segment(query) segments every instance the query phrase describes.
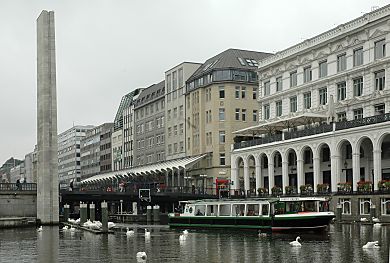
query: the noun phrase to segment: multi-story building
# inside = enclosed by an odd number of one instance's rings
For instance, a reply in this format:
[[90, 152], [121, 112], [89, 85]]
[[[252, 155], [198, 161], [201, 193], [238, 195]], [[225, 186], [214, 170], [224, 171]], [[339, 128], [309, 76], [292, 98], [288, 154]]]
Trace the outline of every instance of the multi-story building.
[[258, 119], [258, 108], [257, 95], [258, 97], [257, 61], [271, 55], [266, 53], [234, 49], [229, 49], [204, 62], [186, 82], [186, 128], [186, 148], [187, 156], [192, 156], [204, 154], [209, 154], [202, 161], [195, 165], [191, 171], [187, 171], [187, 180], [196, 187], [213, 188], [225, 185], [230, 176], [230, 146], [233, 142], [232, 132], [256, 124]]
[[181, 158], [186, 156], [185, 147], [185, 94], [185, 82], [202, 64], [197, 63], [184, 62], [165, 72], [165, 84], [166, 88], [165, 101], [165, 119], [166, 123], [165, 128], [165, 146], [166, 160], [176, 159]]
[[17, 182], [18, 179], [20, 182], [24, 181], [25, 175], [25, 164], [23, 159], [22, 162], [18, 165], [12, 168], [11, 167], [10, 174], [10, 182], [13, 183]]
[[0, 168], [0, 172], [1, 180], [2, 182], [7, 183], [11, 182], [11, 179], [10, 172], [12, 168], [22, 163], [24, 161], [16, 159], [12, 157], [6, 161]]
[[111, 137], [112, 144], [112, 169], [113, 171], [117, 171], [123, 169], [123, 132], [122, 128], [112, 132], [112, 139]]
[[36, 172], [37, 150], [37, 146], [36, 144], [34, 151], [25, 155], [25, 162], [24, 160], [25, 166], [25, 179], [27, 183], [36, 183], [37, 181]]
[[[231, 159], [232, 164], [231, 187], [234, 191], [241, 189], [246, 192], [265, 187], [271, 194], [272, 190], [286, 193], [306, 191], [311, 188], [316, 193], [327, 191], [338, 192], [384, 190], [388, 189], [380, 180], [390, 180], [390, 62], [390, 23], [390, 6], [388, 5], [277, 53], [259, 62], [259, 96], [261, 122], [256, 126], [238, 131], [237, 134], [250, 134], [253, 139], [235, 143]], [[367, 215], [371, 205], [375, 204], [382, 215], [390, 215], [390, 196], [365, 197], [361, 196], [352, 205], [359, 215]], [[338, 201], [343, 207], [343, 214], [351, 213], [351, 201], [348, 197]], [[256, 184], [251, 186], [251, 173]]]
[[81, 180], [85, 179], [97, 174], [111, 171], [112, 160], [111, 153], [111, 135], [114, 124], [112, 123], [105, 123], [87, 131], [85, 137], [81, 141]]
[[134, 104], [134, 114], [135, 118], [134, 122], [135, 128], [134, 139], [135, 143], [134, 157], [134, 166], [138, 166], [160, 162], [165, 160], [165, 87], [164, 85], [165, 81], [161, 81], [160, 83], [154, 84], [143, 90], [137, 99]]
[[81, 166], [81, 157], [80, 148], [81, 140], [86, 136], [86, 132], [95, 127], [91, 125], [84, 126], [78, 125], [65, 131], [58, 135], [58, 172], [60, 188], [65, 190], [69, 185], [72, 180], [75, 182], [80, 182]]

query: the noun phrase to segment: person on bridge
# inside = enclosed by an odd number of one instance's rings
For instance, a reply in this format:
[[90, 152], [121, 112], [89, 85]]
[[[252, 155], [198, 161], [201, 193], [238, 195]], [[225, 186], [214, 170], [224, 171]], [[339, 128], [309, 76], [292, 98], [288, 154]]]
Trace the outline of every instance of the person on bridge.
[[19, 178], [18, 180], [17, 178], [16, 185], [17, 190], [20, 190], [20, 186], [21, 186]]

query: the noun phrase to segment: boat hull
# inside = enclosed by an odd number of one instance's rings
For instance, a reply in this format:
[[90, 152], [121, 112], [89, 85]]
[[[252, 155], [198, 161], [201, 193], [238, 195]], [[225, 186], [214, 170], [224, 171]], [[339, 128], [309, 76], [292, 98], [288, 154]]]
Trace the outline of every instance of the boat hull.
[[284, 217], [227, 217], [205, 216], [173, 216], [169, 217], [169, 227], [190, 228], [226, 228], [251, 229], [279, 231], [304, 230], [316, 231], [317, 230], [322, 230], [327, 227], [330, 222], [334, 217], [334, 215], [322, 215], [320, 216], [309, 216], [305, 217], [301, 216], [293, 217], [294, 216]]

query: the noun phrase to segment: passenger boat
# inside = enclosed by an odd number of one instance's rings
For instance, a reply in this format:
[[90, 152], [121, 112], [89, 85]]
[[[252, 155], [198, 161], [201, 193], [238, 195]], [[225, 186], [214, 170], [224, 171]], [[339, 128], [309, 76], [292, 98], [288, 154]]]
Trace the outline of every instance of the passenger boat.
[[335, 216], [333, 212], [329, 211], [329, 200], [324, 197], [286, 197], [281, 198], [257, 199], [233, 200], [229, 199], [223, 200], [203, 200], [187, 201], [181, 202], [182, 209], [183, 213], [170, 213], [168, 216], [169, 227], [200, 228], [227, 228], [254, 229], [268, 231], [301, 230], [324, 230]]

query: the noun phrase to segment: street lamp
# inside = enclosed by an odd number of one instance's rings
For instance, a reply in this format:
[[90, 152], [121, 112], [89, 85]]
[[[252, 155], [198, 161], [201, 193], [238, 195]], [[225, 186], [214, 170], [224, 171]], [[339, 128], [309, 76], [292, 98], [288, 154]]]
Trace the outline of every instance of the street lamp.
[[252, 171], [252, 177], [251, 184], [251, 188], [254, 193], [256, 193], [255, 184], [255, 173], [256, 172]]
[[202, 174], [198, 175], [202, 178], [202, 182], [203, 194], [205, 193], [205, 178], [207, 178], [207, 174]]

